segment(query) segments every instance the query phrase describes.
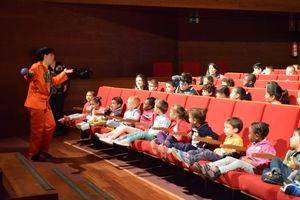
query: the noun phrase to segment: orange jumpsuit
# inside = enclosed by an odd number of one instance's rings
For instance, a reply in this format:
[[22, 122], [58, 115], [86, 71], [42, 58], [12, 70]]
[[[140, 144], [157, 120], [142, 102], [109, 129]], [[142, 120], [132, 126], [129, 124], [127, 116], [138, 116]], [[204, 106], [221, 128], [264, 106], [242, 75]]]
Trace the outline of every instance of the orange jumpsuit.
[[68, 78], [65, 72], [62, 72], [55, 77], [51, 77], [49, 72], [47, 68], [41, 62], [37, 62], [32, 65], [29, 71], [35, 75], [33, 77], [25, 76], [25, 79], [29, 81], [29, 86], [27, 98], [24, 105], [29, 111], [30, 117], [30, 132], [29, 156], [32, 156], [38, 153], [39, 151], [48, 152], [50, 142], [52, 138], [56, 126], [54, 118], [49, 104], [50, 92], [50, 88], [52, 84], [56, 85], [60, 84], [68, 79]]

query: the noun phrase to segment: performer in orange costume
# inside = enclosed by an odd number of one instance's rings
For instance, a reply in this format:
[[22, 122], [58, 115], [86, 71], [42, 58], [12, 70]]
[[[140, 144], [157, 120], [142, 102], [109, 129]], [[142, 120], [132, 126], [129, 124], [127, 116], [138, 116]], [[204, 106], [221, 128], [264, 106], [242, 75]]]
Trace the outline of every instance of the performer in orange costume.
[[52, 157], [48, 152], [50, 142], [52, 138], [56, 126], [55, 122], [49, 103], [50, 93], [50, 89], [52, 84], [56, 85], [60, 84], [68, 79], [67, 74], [74, 71], [71, 69], [66, 69], [62, 72], [56, 76], [52, 77], [48, 70], [48, 66], [54, 62], [55, 54], [54, 50], [50, 48], [45, 47], [38, 50], [38, 62], [34, 63], [30, 68], [31, 69], [24, 68], [21, 70], [21, 74], [24, 75], [25, 79], [29, 81], [29, 86], [27, 98], [25, 102], [25, 106], [28, 110], [30, 115], [30, 140], [28, 156], [30, 158], [34, 161], [43, 161]]

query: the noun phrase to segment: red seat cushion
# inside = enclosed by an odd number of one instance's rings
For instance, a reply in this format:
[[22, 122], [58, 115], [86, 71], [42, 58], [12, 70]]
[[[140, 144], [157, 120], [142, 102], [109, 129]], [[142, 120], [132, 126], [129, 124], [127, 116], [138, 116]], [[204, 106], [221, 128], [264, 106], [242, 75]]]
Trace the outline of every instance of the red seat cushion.
[[209, 102], [212, 98], [211, 97], [197, 96], [188, 96], [187, 99], [185, 106], [186, 109], [197, 108], [207, 108], [209, 104]]
[[300, 200], [300, 197], [298, 197], [286, 194], [282, 191], [280, 191], [282, 190], [278, 191], [277, 196], [277, 200]]
[[214, 99], [211, 99], [208, 107], [208, 111], [207, 113], [206, 120], [208, 123], [212, 128], [214, 132], [220, 135], [224, 134], [223, 133], [224, 127], [224, 123], [226, 119], [232, 116], [234, 106], [236, 102], [228, 99], [218, 99], [212, 98]]
[[262, 121], [268, 123], [270, 131], [268, 137], [275, 146], [277, 153], [278, 156], [283, 157], [289, 148], [289, 139], [291, 136], [295, 127], [296, 127], [299, 119], [299, 110], [300, 108], [296, 106], [284, 105], [277, 105], [267, 104], [262, 118]]
[[262, 181], [260, 175], [252, 174], [246, 174], [239, 176], [239, 189], [249, 194], [257, 197], [261, 199], [275, 199], [277, 198], [277, 194], [280, 189], [280, 187], [279, 185], [269, 184]]
[[249, 132], [249, 126], [250, 126], [252, 122], [257, 122], [261, 121], [265, 106], [265, 103], [260, 102], [248, 101], [237, 101], [235, 105], [234, 110], [232, 116], [235, 117], [239, 117], [243, 122], [243, 129], [240, 134], [242, 136], [243, 140], [245, 146], [249, 144], [248, 134]]
[[103, 86], [101, 87], [99, 87], [98, 91], [97, 96], [103, 98], [101, 99], [102, 105], [103, 106], [107, 106], [107, 99], [109, 95], [111, 88], [112, 87]]
[[246, 174], [246, 172], [242, 171], [229, 171], [228, 173], [224, 174], [216, 180], [220, 183], [228, 186], [234, 189], [239, 189], [239, 185], [240, 185], [239, 181], [239, 177], [242, 175]]

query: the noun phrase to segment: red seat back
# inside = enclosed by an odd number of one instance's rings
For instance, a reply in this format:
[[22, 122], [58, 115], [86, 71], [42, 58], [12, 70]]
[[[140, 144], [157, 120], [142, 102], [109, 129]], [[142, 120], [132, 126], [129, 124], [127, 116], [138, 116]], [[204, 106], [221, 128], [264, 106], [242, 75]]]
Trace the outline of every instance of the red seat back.
[[132, 89], [122, 89], [121, 96], [122, 99], [124, 103], [126, 103], [128, 98], [131, 96], [135, 96], [136, 92], [136, 90]]
[[135, 95], [139, 97], [142, 103], [150, 96], [150, 92], [147, 90], [136, 90], [136, 91]]
[[[113, 97], [119, 97], [121, 96], [122, 88], [116, 88], [112, 87], [110, 91], [107, 99], [106, 106], [111, 104], [111, 101]], [[126, 103], [127, 99], [125, 101], [123, 98], [123, 103]]]
[[267, 84], [268, 80], [257, 80], [255, 83], [255, 88], [265, 88], [266, 86], [266, 82]]
[[154, 92], [150, 92], [150, 96], [156, 98], [156, 99], [167, 100], [168, 94], [164, 92], [152, 91]]
[[187, 110], [193, 108], [208, 108], [209, 102], [209, 101], [213, 98], [209, 97], [200, 96], [191, 95], [187, 97], [187, 101], [186, 102], [185, 107]]
[[247, 88], [247, 90], [251, 95], [253, 101], [258, 101], [265, 102], [265, 88]]
[[288, 104], [293, 105], [298, 105], [297, 102], [298, 90], [288, 90], [289, 97], [290, 103]]
[[187, 95], [179, 94], [169, 94], [167, 98], [167, 100], [169, 107], [167, 114], [169, 114], [170, 109], [173, 105], [178, 104], [176, 105], [180, 105], [184, 107], [185, 107], [186, 102], [187, 98]]
[[278, 83], [283, 89], [292, 90], [298, 90], [299, 88], [300, 82], [296, 81], [278, 81]]
[[257, 81], [258, 80], [277, 80], [277, 76], [279, 75], [276, 74], [272, 74], [268, 75], [258, 75]]
[[289, 139], [291, 136], [295, 127], [296, 127], [299, 120], [299, 110], [300, 108], [296, 106], [282, 105], [277, 105], [267, 104], [262, 118], [262, 121], [268, 123], [270, 131], [268, 137], [270, 140], [275, 146], [277, 153], [278, 156], [283, 157], [289, 148]]
[[171, 62], [156, 62], [155, 64], [154, 62], [153, 69], [153, 76], [158, 77], [167, 77], [172, 75], [173, 73], [173, 66]]
[[230, 117], [232, 116], [234, 106], [236, 102], [228, 99], [218, 99], [212, 98], [209, 103], [208, 110], [206, 118], [206, 120], [212, 128], [214, 132], [220, 135], [223, 135], [224, 125], [225, 120]]
[[299, 76], [295, 75], [291, 76], [282, 75], [278, 75], [278, 80], [283, 80], [298, 81], [299, 80]]
[[182, 67], [182, 72], [186, 72], [190, 73], [194, 76], [196, 76], [200, 75], [200, 64], [197, 62], [188, 61], [184, 61], [184, 63], [183, 61], [181, 65]]
[[236, 79], [240, 79], [242, 75], [242, 73], [241, 73], [227, 72], [229, 73], [225, 73], [224, 76], [228, 78]]
[[107, 101], [111, 88], [112, 87], [102, 86], [100, 87], [99, 87], [98, 91], [97, 96], [102, 98], [101, 103], [102, 101], [102, 106], [105, 106], [103, 107], [107, 106]]
[[261, 121], [264, 110], [266, 104], [261, 102], [249, 101], [237, 101], [235, 105], [234, 110], [232, 116], [240, 118], [243, 122], [243, 129], [240, 134], [242, 136], [243, 140], [245, 146], [249, 144], [248, 133], [249, 135], [249, 127], [253, 122], [257, 122]]
[[158, 86], [158, 90], [157, 91], [165, 92], [166, 84], [165, 82], [159, 82]]

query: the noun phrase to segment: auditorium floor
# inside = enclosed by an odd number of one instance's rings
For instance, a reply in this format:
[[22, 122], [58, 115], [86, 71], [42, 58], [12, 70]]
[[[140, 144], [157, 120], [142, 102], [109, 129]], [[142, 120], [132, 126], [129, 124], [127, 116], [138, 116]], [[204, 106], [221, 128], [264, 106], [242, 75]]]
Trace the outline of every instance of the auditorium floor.
[[[106, 145], [102, 145], [95, 147], [88, 145], [72, 145], [79, 137], [76, 132], [70, 132], [69, 134], [54, 138], [49, 152], [55, 156], [54, 160], [46, 163], [38, 162], [33, 163], [36, 168], [57, 190], [59, 194], [59, 199], [81, 199], [80, 196], [54, 173], [53, 169], [58, 169], [90, 196], [94, 199], [194, 199], [229, 199], [234, 194], [237, 199], [247, 199], [249, 198], [236, 192], [234, 193], [226, 188], [214, 183], [207, 184], [199, 177], [176, 167], [150, 157], [120, 147], [116, 148]], [[0, 152], [25, 152], [28, 145], [27, 138], [8, 138], [0, 140]], [[96, 185], [98, 189], [98, 193], [92, 190], [89, 184]]]

